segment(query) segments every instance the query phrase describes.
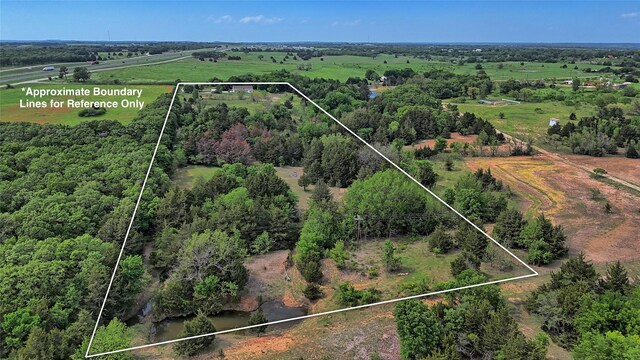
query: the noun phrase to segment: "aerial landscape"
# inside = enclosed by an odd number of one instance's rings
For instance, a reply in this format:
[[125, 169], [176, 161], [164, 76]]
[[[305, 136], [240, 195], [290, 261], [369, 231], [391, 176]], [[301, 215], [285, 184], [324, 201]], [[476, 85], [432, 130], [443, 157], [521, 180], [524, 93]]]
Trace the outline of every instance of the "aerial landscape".
[[72, 9], [52, 2], [1, 1], [0, 24], [0, 359], [377, 359], [396, 360], [441, 359], [588, 359], [640, 359], [640, 37], [640, 7], [637, 2], [550, 2], [465, 2], [169, 2], [70, 2]]

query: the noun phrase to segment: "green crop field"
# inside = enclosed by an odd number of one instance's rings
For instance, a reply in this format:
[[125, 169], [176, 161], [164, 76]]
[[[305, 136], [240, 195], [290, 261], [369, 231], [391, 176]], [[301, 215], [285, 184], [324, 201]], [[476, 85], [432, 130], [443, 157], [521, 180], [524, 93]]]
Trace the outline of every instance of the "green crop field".
[[[20, 99], [27, 100], [25, 99], [33, 100], [33, 98], [26, 97], [20, 87], [16, 88], [0, 90], [0, 120], [6, 122], [27, 122], [60, 124], [71, 125], [76, 125], [82, 122], [99, 119], [105, 119], [116, 120], [124, 124], [128, 123], [138, 114], [139, 108], [116, 108], [108, 109], [104, 115], [91, 117], [81, 117], [77, 114], [82, 110], [80, 109], [63, 107], [58, 109], [48, 108], [20, 108]], [[134, 88], [143, 90], [140, 99], [146, 106], [154, 101], [157, 97], [164, 93], [171, 91], [171, 87], [158, 85], [139, 85]], [[106, 98], [92, 95], [82, 99], [89, 101], [113, 100], [118, 101], [123, 98], [118, 97]], [[32, 88], [59, 88], [64, 85], [42, 85], [28, 85]], [[91, 88], [93, 85], [86, 85], [73, 84], [64, 86], [67, 88]], [[123, 85], [100, 85], [101, 88], [112, 88], [116, 89], [123, 88]], [[53, 97], [47, 96], [36, 100], [49, 102]], [[64, 100], [72, 97], [55, 97], [56, 100]]]
[[[358, 56], [325, 56], [321, 58], [313, 58], [307, 61], [295, 60], [290, 55], [288, 60], [280, 64], [287, 53], [269, 52], [259, 53], [229, 53], [229, 55], [241, 56], [241, 60], [232, 60], [220, 59], [216, 62], [205, 60], [187, 59], [165, 64], [120, 69], [96, 73], [92, 77], [94, 81], [103, 82], [113, 81], [150, 83], [157, 82], [172, 82], [178, 79], [185, 81], [206, 81], [215, 77], [225, 80], [232, 76], [247, 74], [262, 74], [282, 69], [305, 76], [337, 79], [343, 81], [351, 77], [364, 77], [366, 70], [371, 69], [382, 75], [385, 70], [411, 68], [418, 72], [422, 72], [433, 69], [442, 69], [461, 74], [476, 74], [476, 64], [459, 65], [446, 62], [432, 61], [403, 56], [379, 55], [374, 58]], [[538, 79], [584, 77], [589, 77], [594, 75], [573, 69], [574, 64], [563, 69], [559, 63], [519, 63], [505, 62], [500, 69], [498, 63], [482, 63], [483, 68], [493, 80], [522, 79]], [[586, 64], [576, 64], [581, 69], [589, 67], [595, 70], [603, 66]], [[298, 65], [311, 65], [310, 70], [299, 70]], [[270, 60], [272, 55], [277, 62]], [[261, 61], [259, 55], [265, 56]]]

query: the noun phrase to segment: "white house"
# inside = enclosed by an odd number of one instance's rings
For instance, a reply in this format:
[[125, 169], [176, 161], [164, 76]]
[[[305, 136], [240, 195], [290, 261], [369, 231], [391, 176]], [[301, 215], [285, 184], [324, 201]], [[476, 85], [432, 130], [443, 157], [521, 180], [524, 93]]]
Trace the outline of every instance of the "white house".
[[231, 91], [229, 92], [233, 93], [242, 92], [248, 93], [252, 93], [254, 90], [253, 85], [233, 85]]
[[550, 118], [549, 121], [549, 126], [559, 125], [560, 124], [560, 120], [556, 118]]

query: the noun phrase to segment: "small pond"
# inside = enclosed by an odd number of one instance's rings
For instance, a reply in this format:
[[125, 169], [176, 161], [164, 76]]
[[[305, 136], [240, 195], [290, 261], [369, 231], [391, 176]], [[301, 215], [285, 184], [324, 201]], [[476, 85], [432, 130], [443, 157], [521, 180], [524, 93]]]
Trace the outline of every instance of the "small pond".
[[[285, 306], [281, 301], [270, 301], [261, 305], [264, 314], [269, 322], [274, 321], [298, 317], [307, 315], [308, 308], [304, 307], [291, 307]], [[193, 319], [194, 315], [176, 318], [169, 318], [154, 324], [155, 330], [155, 337], [154, 341], [165, 341], [179, 338], [184, 328], [184, 322]], [[235, 311], [223, 311], [217, 315], [209, 317], [212, 321], [217, 331], [223, 331], [248, 326], [248, 322], [251, 312]], [[294, 325], [298, 321], [293, 321], [268, 326], [267, 330], [284, 329]], [[244, 329], [233, 333], [236, 334], [245, 334]]]

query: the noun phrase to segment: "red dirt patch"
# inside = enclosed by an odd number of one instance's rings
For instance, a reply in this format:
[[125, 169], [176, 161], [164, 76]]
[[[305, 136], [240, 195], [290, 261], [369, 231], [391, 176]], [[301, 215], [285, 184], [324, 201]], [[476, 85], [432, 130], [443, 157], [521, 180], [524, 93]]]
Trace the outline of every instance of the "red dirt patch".
[[621, 157], [593, 157], [581, 155], [567, 155], [562, 157], [564, 157], [573, 162], [583, 166], [586, 166], [592, 169], [595, 168], [603, 168], [611, 175], [636, 184], [640, 184], [640, 160]]
[[[637, 233], [640, 222], [640, 198], [632, 194], [591, 178], [589, 173], [582, 168], [553, 154], [544, 153], [531, 157], [489, 158], [469, 158], [467, 164], [471, 169], [490, 167], [494, 175], [501, 180], [523, 199], [522, 210], [533, 209], [537, 212], [542, 211], [553, 219], [555, 223], [563, 225], [568, 236], [568, 246], [572, 255], [584, 250], [588, 259], [598, 263], [616, 261], [627, 261], [640, 259], [639, 243]], [[606, 200], [597, 201], [592, 199], [591, 194], [592, 189], [598, 189]], [[605, 214], [603, 207], [608, 200], [614, 208], [612, 214]], [[617, 158], [610, 168], [615, 169], [622, 166], [614, 163], [622, 159]]]
[[[457, 133], [451, 133], [451, 138], [446, 139], [448, 144], [455, 142], [470, 143], [474, 143], [478, 136], [479, 135], [467, 135], [469, 136], [462, 135], [456, 132]], [[426, 140], [422, 140], [416, 144], [410, 145], [405, 146], [405, 149], [419, 149], [428, 146], [433, 149], [436, 141], [435, 139], [428, 139]]]

